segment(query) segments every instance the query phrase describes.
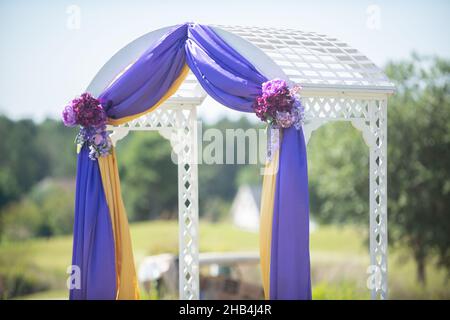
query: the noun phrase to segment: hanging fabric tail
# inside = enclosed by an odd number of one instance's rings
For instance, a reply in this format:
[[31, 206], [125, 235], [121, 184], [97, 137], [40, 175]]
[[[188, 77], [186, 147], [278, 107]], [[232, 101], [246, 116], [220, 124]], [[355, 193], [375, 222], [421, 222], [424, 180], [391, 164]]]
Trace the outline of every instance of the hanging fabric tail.
[[103, 188], [98, 162], [90, 160], [88, 148], [84, 146], [78, 155], [75, 207], [74, 237], [72, 263], [73, 275], [72, 288], [70, 288], [70, 299], [74, 300], [95, 299], [116, 299], [116, 272], [114, 235], [108, 206]]
[[260, 230], [259, 229], [260, 241], [260, 259], [262, 278], [263, 286], [266, 300], [270, 298], [270, 267], [271, 253], [272, 231], [273, 209], [274, 200], [279, 158], [279, 152], [277, 149], [271, 156], [270, 160], [267, 164], [264, 172], [264, 176], [262, 188], [261, 205]]
[[136, 275], [129, 227], [126, 212], [122, 198], [115, 150], [113, 147], [112, 154], [98, 159], [103, 184], [111, 218], [115, 244], [116, 270], [117, 293], [116, 298], [123, 300], [130, 300], [139, 299], [139, 289]]
[[[297, 130], [293, 127], [284, 129], [280, 148], [269, 165], [275, 167], [274, 161], [278, 163], [276, 174], [264, 176], [261, 210], [261, 228], [260, 233], [261, 255], [261, 265], [266, 299], [311, 299], [309, 240], [309, 205], [306, 148], [302, 130]], [[269, 241], [270, 245], [269, 251], [267, 248]]]
[[[73, 252], [72, 264], [79, 268], [80, 282], [78, 289], [75, 285], [70, 291], [70, 299], [76, 300], [93, 299], [139, 299], [139, 292], [135, 269], [128, 223], [121, 195], [117, 164], [114, 148], [111, 155], [105, 157], [101, 157], [96, 161], [90, 160], [88, 148], [84, 146], [80, 151], [78, 159]], [[75, 272], [72, 276], [76, 276]]]

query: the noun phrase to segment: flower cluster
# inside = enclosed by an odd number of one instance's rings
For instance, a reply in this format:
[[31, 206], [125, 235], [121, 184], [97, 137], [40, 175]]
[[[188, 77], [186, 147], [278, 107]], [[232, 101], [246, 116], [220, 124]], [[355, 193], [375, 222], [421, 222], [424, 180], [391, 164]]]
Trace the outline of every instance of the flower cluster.
[[296, 95], [298, 94], [299, 87], [289, 88], [287, 84], [284, 80], [277, 79], [273, 79], [262, 84], [262, 94], [256, 98], [253, 107], [256, 114], [262, 121], [266, 122], [274, 128], [288, 128], [294, 125], [297, 130], [303, 125], [304, 113], [304, 109]]
[[79, 132], [75, 140], [76, 144], [82, 145], [86, 142], [89, 147], [89, 157], [94, 160], [101, 156], [105, 156], [109, 155], [112, 147], [112, 144], [107, 131], [106, 130], [106, 125], [96, 127], [81, 127]]
[[108, 132], [106, 130], [106, 124], [107, 118], [106, 113], [99, 101], [93, 97], [88, 93], [83, 93], [81, 96], [72, 100], [70, 104], [65, 107], [62, 113], [62, 118], [65, 125], [69, 127], [80, 126], [80, 130], [76, 138], [75, 142], [80, 145], [87, 143], [90, 150], [89, 157], [94, 160], [101, 156], [105, 156], [109, 154], [112, 147]]

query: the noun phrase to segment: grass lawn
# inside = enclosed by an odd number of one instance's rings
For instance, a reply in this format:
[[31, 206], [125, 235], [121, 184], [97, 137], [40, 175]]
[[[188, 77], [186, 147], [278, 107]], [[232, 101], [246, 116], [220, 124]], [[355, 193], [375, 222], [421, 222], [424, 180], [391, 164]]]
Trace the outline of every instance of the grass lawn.
[[[366, 299], [370, 298], [366, 283], [367, 277], [366, 270], [369, 264], [368, 246], [363, 240], [367, 237], [361, 228], [350, 226], [341, 227], [333, 226], [320, 226], [311, 236], [311, 255], [313, 290], [313, 299]], [[35, 282], [40, 292], [18, 298], [37, 299], [63, 299], [68, 297], [65, 289], [66, 269], [71, 262], [72, 238], [67, 236], [46, 240], [42, 239], [16, 243], [1, 244], [0, 249], [0, 275], [13, 275], [24, 283]], [[409, 255], [402, 248], [389, 252], [389, 281], [391, 298], [450, 298], [445, 272], [437, 269], [430, 263], [427, 267], [428, 284], [424, 289], [415, 282], [415, 266]], [[178, 253], [178, 236], [177, 223], [173, 221], [153, 221], [131, 224], [131, 230], [134, 252], [137, 263], [148, 255], [170, 252]], [[258, 235], [240, 230], [227, 223], [210, 223], [202, 220], [200, 230], [200, 248], [201, 252], [218, 251], [258, 251]], [[0, 280], [0, 293], [3, 286]]]

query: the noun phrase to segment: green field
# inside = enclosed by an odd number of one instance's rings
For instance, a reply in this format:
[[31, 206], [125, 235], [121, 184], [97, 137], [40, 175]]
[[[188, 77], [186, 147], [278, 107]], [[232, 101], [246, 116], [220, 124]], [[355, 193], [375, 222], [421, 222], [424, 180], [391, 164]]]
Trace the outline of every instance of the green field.
[[[313, 291], [313, 299], [366, 299], [370, 298], [366, 283], [367, 277], [366, 270], [369, 264], [366, 235], [360, 228], [351, 226], [340, 227], [334, 226], [320, 226], [311, 236], [311, 256]], [[67, 293], [65, 289], [66, 269], [70, 264], [72, 245], [70, 236], [53, 238], [48, 240], [32, 240], [24, 242], [4, 244], [0, 246], [0, 292], [13, 285], [23, 292], [39, 291], [19, 298], [34, 299], [67, 299]], [[450, 299], [450, 292], [445, 272], [434, 267], [431, 261], [427, 267], [427, 287], [420, 287], [416, 281], [414, 264], [407, 252], [401, 248], [389, 252], [389, 276], [390, 298], [397, 299], [415, 298], [419, 299]], [[176, 253], [178, 232], [176, 221], [154, 221], [132, 224], [131, 229], [135, 258], [138, 264], [144, 256], [168, 252]], [[200, 252], [221, 251], [258, 251], [258, 236], [254, 233], [242, 231], [227, 223], [210, 223], [202, 220], [200, 231]], [[3, 298], [10, 297], [3, 294]]]

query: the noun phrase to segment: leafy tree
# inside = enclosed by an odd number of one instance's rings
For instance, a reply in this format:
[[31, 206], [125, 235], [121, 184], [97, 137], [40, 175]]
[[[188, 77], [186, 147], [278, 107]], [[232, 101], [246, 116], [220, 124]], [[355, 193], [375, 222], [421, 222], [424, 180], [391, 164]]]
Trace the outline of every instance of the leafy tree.
[[36, 137], [38, 130], [37, 126], [30, 120], [22, 120], [15, 122], [3, 116], [0, 116], [0, 170], [0, 208], [9, 202], [18, 199], [20, 195], [28, 191], [34, 183], [45, 177], [49, 169], [49, 165], [44, 151], [40, 149], [36, 141]]
[[389, 64], [386, 68], [388, 76], [396, 83], [398, 91], [389, 101], [388, 118], [388, 167], [389, 221], [392, 226], [390, 237], [400, 243], [406, 243], [413, 253], [417, 266], [418, 280], [425, 284], [425, 270], [426, 262], [431, 255], [436, 253], [440, 265], [450, 271], [450, 102], [450, 61], [437, 58], [413, 56], [410, 61]]
[[22, 120], [14, 122], [4, 116], [0, 116], [0, 217], [0, 239], [5, 225], [2, 223], [4, 207], [17, 199], [30, 190], [33, 185], [46, 176], [49, 170], [49, 164], [45, 152], [39, 146], [36, 141], [38, 127], [30, 120]]
[[2, 222], [5, 226], [3, 238], [9, 240], [22, 240], [34, 237], [51, 237], [51, 236], [71, 233], [73, 229], [73, 224], [75, 180], [49, 179], [44, 180], [38, 184], [24, 197], [19, 201], [9, 205], [4, 210], [4, 216]]
[[368, 173], [368, 148], [365, 144], [359, 132], [348, 123], [337, 122], [328, 124], [314, 132], [308, 145], [308, 159], [310, 198], [311, 212], [320, 223], [342, 223], [351, 221], [357, 223], [368, 223], [369, 219], [368, 214], [369, 210], [368, 201], [369, 192]]
[[176, 217], [176, 212], [178, 196], [177, 177], [177, 166], [171, 161], [171, 148], [170, 143], [156, 133], [142, 132], [144, 133], [132, 133], [118, 144], [118, 155], [119, 159], [121, 180], [123, 185], [122, 190], [126, 207], [132, 220], [141, 220], [145, 219], [162, 217], [171, 218]]
[[[426, 58], [413, 55], [409, 61], [389, 63], [386, 68], [387, 75], [397, 84], [397, 93], [390, 97], [388, 111], [388, 212], [390, 244], [398, 245], [402, 244], [409, 248], [416, 262], [418, 281], [425, 283], [425, 264], [431, 256], [436, 256], [440, 265], [450, 270], [450, 187], [450, 103], [449, 99], [450, 61], [437, 58]], [[358, 133], [347, 124], [331, 124], [319, 129], [311, 138], [311, 142], [308, 148], [311, 210], [322, 223], [353, 221], [366, 224], [368, 220], [368, 158], [367, 149]]]
[[45, 153], [49, 167], [48, 176], [60, 178], [63, 177], [75, 177], [76, 171], [76, 147], [74, 140], [78, 130], [78, 128], [69, 128], [64, 126], [62, 122], [58, 120], [47, 119], [39, 124], [36, 138], [36, 142], [40, 150]]

